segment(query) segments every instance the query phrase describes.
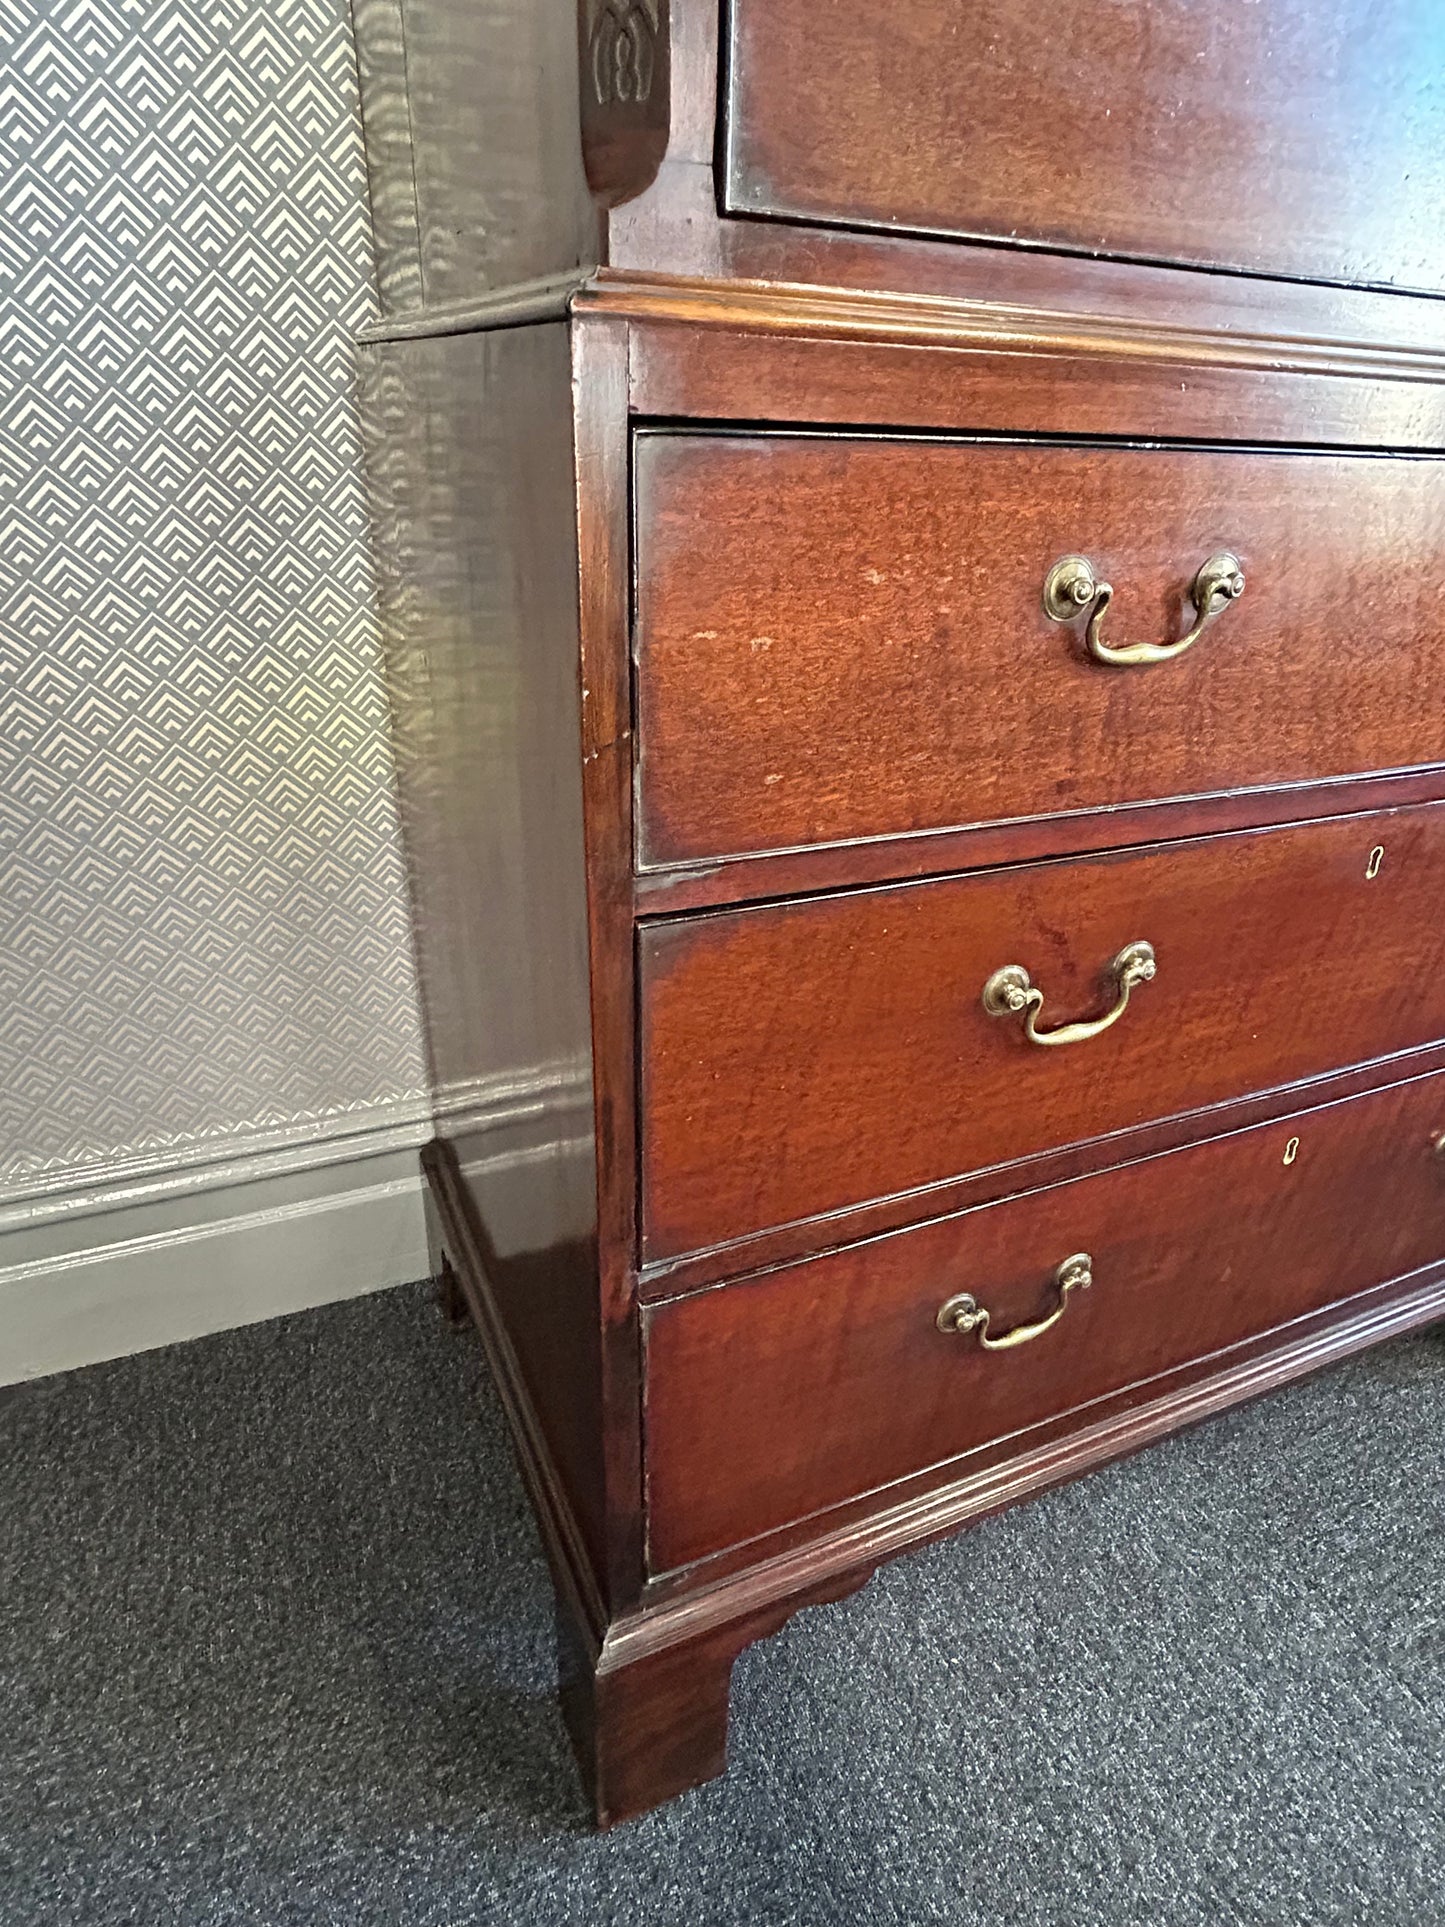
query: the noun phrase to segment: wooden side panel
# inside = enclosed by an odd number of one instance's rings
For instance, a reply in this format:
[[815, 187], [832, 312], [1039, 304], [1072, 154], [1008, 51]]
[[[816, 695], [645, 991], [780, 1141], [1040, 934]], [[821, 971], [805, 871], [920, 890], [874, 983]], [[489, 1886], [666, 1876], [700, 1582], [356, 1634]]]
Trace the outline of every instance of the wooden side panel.
[[[1445, 1086], [1431, 1077], [983, 1208], [657, 1307], [647, 1317], [649, 1548], [653, 1571], [675, 1568], [1069, 1411], [1445, 1257], [1445, 1164], [1435, 1139], [1445, 1126]], [[988, 1310], [996, 1334], [1042, 1318], [1057, 1305], [1054, 1268], [1079, 1251], [1092, 1258], [1093, 1284], [1073, 1293], [1056, 1327], [1013, 1350], [983, 1351], [974, 1336], [939, 1332], [935, 1315], [947, 1298], [966, 1291]]]
[[[1445, 462], [1237, 450], [1102, 448], [825, 437], [641, 435], [637, 445], [640, 857], [649, 865], [1018, 819], [1445, 762], [1445, 657], [1440, 638], [1440, 533], [1445, 524]], [[1187, 654], [1167, 663], [1110, 667], [1088, 656], [1081, 621], [1060, 626], [1044, 614], [1042, 585], [1058, 558], [1081, 551], [1116, 592], [1102, 630], [1107, 644], [1175, 641], [1195, 619], [1190, 593], [1198, 567], [1221, 549], [1242, 559], [1248, 588]]]
[[[1445, 933], [1438, 911], [1445, 884], [1445, 805], [1432, 805], [659, 922], [641, 937], [644, 1250], [659, 1259], [944, 1180], [1414, 1048], [1445, 1036]], [[1042, 1026], [1102, 1016], [1116, 999], [1106, 974], [1115, 955], [1138, 939], [1155, 945], [1158, 978], [1137, 990], [1123, 1019], [1102, 1035], [1054, 1049], [1029, 1044], [1018, 1019], [985, 1014], [983, 984], [1002, 965], [1021, 964], [1044, 995]]]
[[1445, 186], [1445, 21], [1435, 0], [1312, 0], [1311, 4], [1238, 5], [1229, 0], [1067, 0], [1048, 8], [1029, 0], [919, 0], [818, 6], [809, 0], [734, 0], [724, 204], [741, 213], [974, 236], [1001, 242], [1431, 291], [1445, 285], [1445, 238], [1436, 214]]
[[576, 515], [569, 331], [562, 324], [392, 344], [366, 355], [368, 443], [404, 825], [413, 889], [416, 939], [440, 1134], [450, 1146], [490, 1291], [598, 1574], [604, 1570], [605, 1521], [589, 957], [582, 799]]

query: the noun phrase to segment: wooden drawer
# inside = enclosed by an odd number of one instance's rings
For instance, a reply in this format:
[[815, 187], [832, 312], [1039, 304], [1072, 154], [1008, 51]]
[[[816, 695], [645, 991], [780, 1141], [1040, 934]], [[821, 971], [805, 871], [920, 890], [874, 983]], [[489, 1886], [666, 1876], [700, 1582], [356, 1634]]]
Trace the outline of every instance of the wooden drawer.
[[[1445, 464], [1439, 460], [1240, 450], [1049, 445], [813, 435], [691, 435], [645, 432], [636, 443], [638, 856], [643, 867], [1247, 789], [1445, 762], [1445, 649], [1441, 648]], [[1052, 564], [1081, 553], [1116, 591], [1099, 629], [1106, 648], [1181, 640], [1196, 618], [1190, 591], [1202, 563], [1223, 550], [1242, 559], [1247, 585], [1182, 656], [1119, 666], [1089, 655], [1085, 620], [1051, 622], [1042, 595]]]
[[1314, 0], [1310, 6], [1204, 0], [1070, 0], [1048, 7], [1030, 0], [915, 0], [818, 6], [815, 0], [731, 0], [723, 202], [739, 213], [981, 238], [996, 242], [1430, 291], [1445, 285], [1445, 234], [1437, 215], [1445, 187], [1445, 90], [1437, 84], [1442, 52], [1439, 0]]
[[[1445, 803], [661, 921], [640, 932], [643, 1253], [652, 1259], [724, 1243], [764, 1227], [803, 1219], [1410, 1049], [1445, 1037]], [[1044, 996], [1040, 1028], [1104, 1015], [1117, 1000], [1110, 962], [1137, 939], [1154, 945], [1158, 970], [1108, 1032], [1058, 1049], [1029, 1044], [1019, 1018], [986, 1014], [983, 985], [1001, 966], [1021, 965]]]
[[[672, 1569], [1016, 1433], [1445, 1257], [1445, 1160], [1432, 1140], [1445, 1126], [1445, 1078], [1425, 1078], [876, 1239], [656, 1307], [647, 1318], [646, 1375], [650, 1557], [654, 1571]], [[965, 1292], [989, 1313], [990, 1334], [1001, 1337], [1058, 1309], [1057, 1266], [1075, 1253], [1089, 1255], [1092, 1284], [1071, 1292], [1057, 1325], [1012, 1349], [983, 1351], [976, 1333], [940, 1332], [935, 1321], [944, 1302]]]

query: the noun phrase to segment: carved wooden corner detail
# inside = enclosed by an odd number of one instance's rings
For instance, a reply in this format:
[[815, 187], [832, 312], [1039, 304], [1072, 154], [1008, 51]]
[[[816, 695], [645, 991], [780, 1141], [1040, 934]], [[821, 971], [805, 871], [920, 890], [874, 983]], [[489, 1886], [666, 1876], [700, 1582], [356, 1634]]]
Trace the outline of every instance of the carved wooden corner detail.
[[652, 184], [666, 152], [670, 122], [670, 53], [668, 0], [579, 0], [579, 53], [582, 139], [587, 181], [596, 198], [609, 208], [636, 197]]

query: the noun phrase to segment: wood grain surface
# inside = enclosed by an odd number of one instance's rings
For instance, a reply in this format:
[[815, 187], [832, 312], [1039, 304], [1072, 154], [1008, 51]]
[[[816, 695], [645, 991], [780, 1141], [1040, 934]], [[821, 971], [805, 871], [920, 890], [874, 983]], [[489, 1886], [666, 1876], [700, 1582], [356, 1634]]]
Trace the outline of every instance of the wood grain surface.
[[[1445, 805], [1431, 805], [658, 922], [640, 933], [643, 1224], [645, 1256], [664, 1257], [918, 1187], [1427, 1044], [1445, 1035], [1445, 930], [1438, 911], [1445, 885]], [[989, 1017], [980, 1003], [984, 981], [1003, 964], [1022, 964], [1045, 995], [1043, 1026], [1101, 1015], [1113, 1000], [1105, 973], [1122, 946], [1142, 938], [1157, 948], [1158, 972], [1111, 1031], [1055, 1050], [1029, 1045], [1017, 1019]], [[1365, 874], [1374, 847], [1385, 849], [1378, 876]]]
[[1067, 0], [1048, 8], [1029, 0], [910, 0], [909, 5], [816, 5], [804, 0], [733, 0], [723, 205], [740, 213], [958, 235], [1143, 259], [1427, 290], [1445, 286], [1445, 234], [1437, 215], [1445, 184], [1445, 18], [1435, 0], [1275, 0], [1263, 6], [1189, 0]]
[[[639, 857], [645, 866], [1053, 815], [1445, 763], [1445, 650], [1441, 650], [1445, 462], [1238, 449], [1054, 446], [927, 439], [650, 433], [637, 438]], [[1051, 623], [1041, 601], [1047, 570], [1063, 555], [1082, 552], [1115, 590], [1105, 640], [1170, 642], [1194, 622], [1190, 590], [1201, 563], [1223, 548], [1242, 558], [1248, 587], [1184, 657], [1127, 668], [1094, 662], [1083, 645], [1084, 622]]]
[[[943, 1461], [1418, 1268], [1445, 1256], [1445, 1164], [1434, 1138], [1445, 1126], [1445, 1080], [1430, 1077], [960, 1215], [657, 1307], [648, 1314], [646, 1367], [650, 1559], [655, 1572], [673, 1568]], [[1038, 1319], [1055, 1306], [1054, 1267], [1078, 1250], [1092, 1255], [1094, 1279], [1048, 1333], [1011, 1351], [984, 1352], [973, 1337], [938, 1332], [934, 1315], [952, 1293], [969, 1292], [988, 1308], [997, 1331]]]

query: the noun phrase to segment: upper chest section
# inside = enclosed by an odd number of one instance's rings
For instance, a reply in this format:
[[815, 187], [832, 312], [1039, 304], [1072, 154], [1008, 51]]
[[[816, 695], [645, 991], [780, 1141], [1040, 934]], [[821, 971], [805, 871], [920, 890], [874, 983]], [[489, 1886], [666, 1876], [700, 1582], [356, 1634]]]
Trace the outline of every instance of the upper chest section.
[[724, 29], [719, 184], [722, 206], [739, 214], [1339, 283], [1434, 291], [1445, 287], [1445, 231], [1436, 215], [1445, 181], [1445, 13], [1436, 0], [1054, 0], [824, 0], [733, 0]]

